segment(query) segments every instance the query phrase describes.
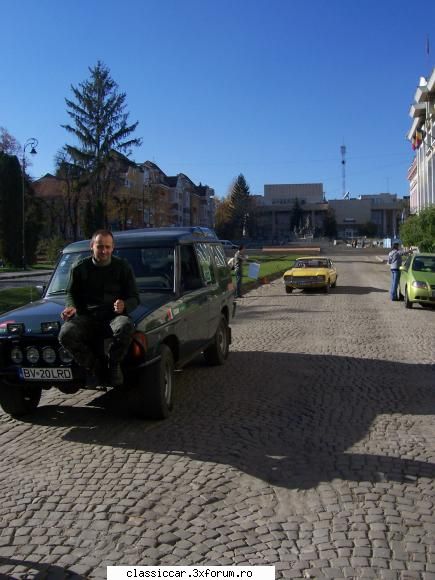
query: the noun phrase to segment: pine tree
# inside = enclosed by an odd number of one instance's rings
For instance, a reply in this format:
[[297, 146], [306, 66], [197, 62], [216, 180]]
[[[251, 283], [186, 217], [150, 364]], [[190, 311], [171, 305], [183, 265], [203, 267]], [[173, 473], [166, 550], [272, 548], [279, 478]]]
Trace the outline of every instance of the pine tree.
[[233, 233], [232, 237], [236, 239], [246, 236], [249, 230], [249, 212], [251, 204], [250, 192], [249, 187], [243, 174], [239, 174], [239, 175], [234, 182], [230, 192], [229, 207], [229, 215]]
[[80, 164], [89, 176], [90, 189], [91, 193], [87, 215], [92, 224], [87, 224], [90, 229], [94, 230], [100, 227], [107, 227], [108, 204], [111, 187], [115, 174], [111, 157], [112, 151], [121, 152], [128, 156], [131, 152], [131, 147], [141, 145], [142, 139], [131, 137], [137, 127], [138, 121], [129, 126], [125, 102], [127, 94], [118, 92], [118, 84], [111, 78], [109, 69], [99, 60], [94, 68], [89, 68], [91, 78], [79, 84], [78, 88], [71, 86], [75, 101], [66, 99], [67, 113], [72, 120], [72, 125], [61, 125], [78, 140], [80, 146], [66, 145], [66, 150], [76, 162]]

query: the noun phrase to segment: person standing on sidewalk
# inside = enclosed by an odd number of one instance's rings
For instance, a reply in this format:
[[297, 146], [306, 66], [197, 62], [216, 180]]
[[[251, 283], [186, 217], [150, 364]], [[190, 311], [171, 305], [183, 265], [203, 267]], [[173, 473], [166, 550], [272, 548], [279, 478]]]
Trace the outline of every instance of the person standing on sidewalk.
[[[106, 380], [107, 375], [110, 386], [120, 386], [124, 381], [121, 364], [129, 348], [134, 330], [134, 324], [128, 315], [139, 305], [139, 296], [133, 271], [126, 260], [112, 255], [114, 248], [113, 234], [107, 230], [98, 230], [93, 234], [90, 247], [92, 255], [80, 261], [72, 267], [67, 291], [66, 306], [61, 315], [64, 321], [59, 334], [59, 342], [71, 353], [78, 364], [100, 379]], [[103, 340], [108, 337], [112, 338], [108, 358], [103, 360], [101, 353]]]
[[245, 248], [244, 244], [241, 244], [236, 252], [234, 258], [234, 262], [235, 260], [234, 266], [236, 281], [236, 298], [242, 298], [242, 277], [243, 262], [248, 261], [248, 256], [246, 256], [244, 252]]
[[412, 251], [399, 250], [399, 242], [394, 242], [392, 249], [388, 255], [388, 264], [390, 265], [391, 277], [390, 298], [393, 302], [399, 300], [398, 295], [398, 289], [400, 277], [400, 267], [402, 264], [402, 256], [412, 253]]

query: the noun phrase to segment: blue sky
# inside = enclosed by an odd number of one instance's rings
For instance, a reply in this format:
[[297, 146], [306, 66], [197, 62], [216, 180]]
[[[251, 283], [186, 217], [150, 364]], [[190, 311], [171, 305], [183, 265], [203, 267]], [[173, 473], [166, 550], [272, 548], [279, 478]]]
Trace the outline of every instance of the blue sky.
[[66, 143], [75, 143], [61, 126], [69, 121], [64, 98], [72, 98], [71, 88], [90, 77], [88, 68], [101, 59], [109, 68], [121, 91], [125, 92], [130, 122], [140, 121], [136, 135], [143, 138], [143, 144], [130, 157], [137, 162], [152, 160], [169, 176], [184, 172], [196, 183], [209, 184], [219, 196], [226, 195], [234, 177], [243, 172], [253, 194], [263, 194], [264, 184], [322, 182], [328, 199], [341, 198], [343, 189], [340, 145], [346, 145], [346, 188], [352, 196], [387, 191], [403, 196], [408, 194], [407, 170], [414, 156], [406, 136], [412, 122], [408, 114], [420, 76], [428, 76], [435, 65], [435, 33], [430, 36], [430, 54], [426, 50], [426, 39], [435, 21], [435, 2], [431, 0], [265, 0], [104, 0], [76, 0], [72, 3], [55, 0], [22, 0], [17, 3], [0, 0], [2, 19], [2, 63], [0, 69], [0, 123], [22, 144], [31, 136], [39, 140], [38, 155], [32, 159], [31, 175], [35, 178], [54, 170], [54, 155]]

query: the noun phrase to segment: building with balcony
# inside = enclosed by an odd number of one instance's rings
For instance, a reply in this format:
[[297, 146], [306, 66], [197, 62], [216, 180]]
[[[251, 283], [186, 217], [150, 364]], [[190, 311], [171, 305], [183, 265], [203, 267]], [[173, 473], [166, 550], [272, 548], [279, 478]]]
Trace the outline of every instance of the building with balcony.
[[415, 158], [408, 172], [410, 199], [410, 208], [412, 213], [417, 213], [423, 209], [435, 204], [435, 176], [434, 172], [435, 128], [435, 68], [428, 79], [421, 77], [414, 98], [414, 102], [410, 109], [409, 114], [412, 119], [412, 124], [407, 136], [415, 152]]
[[[167, 176], [155, 163], [148, 161], [137, 164], [119, 153], [113, 152], [110, 169], [111, 178], [108, 196], [108, 216], [110, 227], [115, 231], [143, 227], [182, 226], [200, 225], [206, 227], [214, 227], [214, 190], [207, 185], [196, 185], [184, 172], [174, 176]], [[85, 188], [77, 192], [76, 183], [48, 174], [33, 183], [36, 194], [47, 211], [47, 237], [60, 235], [65, 239], [76, 239], [82, 236], [79, 224], [83, 217], [85, 205], [91, 194]], [[70, 224], [73, 216], [77, 223], [77, 228], [72, 228]], [[74, 216], [71, 214], [74, 200]]]

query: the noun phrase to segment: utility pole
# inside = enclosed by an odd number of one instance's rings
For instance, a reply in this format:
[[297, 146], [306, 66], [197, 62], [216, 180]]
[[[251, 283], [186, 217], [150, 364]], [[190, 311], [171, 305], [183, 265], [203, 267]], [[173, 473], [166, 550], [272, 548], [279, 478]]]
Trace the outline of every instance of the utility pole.
[[346, 146], [343, 144], [340, 148], [342, 160], [341, 162], [342, 166], [342, 191], [343, 199], [347, 198], [346, 186], [345, 171], [346, 161], [345, 157], [346, 153]]

